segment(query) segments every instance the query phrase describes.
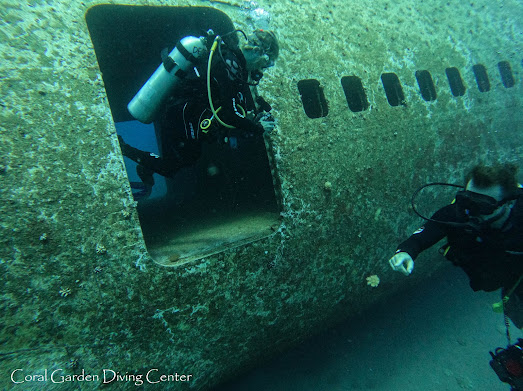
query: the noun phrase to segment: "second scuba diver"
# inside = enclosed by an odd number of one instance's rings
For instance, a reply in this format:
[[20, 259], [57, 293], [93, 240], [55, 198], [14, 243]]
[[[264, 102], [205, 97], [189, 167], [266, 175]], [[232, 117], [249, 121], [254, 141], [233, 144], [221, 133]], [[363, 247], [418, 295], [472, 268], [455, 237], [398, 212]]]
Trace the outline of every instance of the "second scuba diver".
[[[143, 183], [142, 196], [148, 197], [154, 184], [153, 173], [167, 177], [173, 177], [180, 168], [192, 165], [200, 158], [203, 142], [217, 142], [227, 144], [232, 148], [237, 148], [239, 140], [247, 138], [262, 139], [264, 133], [274, 129], [274, 119], [270, 113], [271, 107], [258, 93], [256, 87], [263, 75], [262, 70], [274, 65], [279, 53], [278, 40], [273, 32], [257, 29], [248, 38], [240, 29], [218, 37], [211, 29], [205, 37], [188, 36], [179, 41], [170, 53], [162, 52], [162, 63], [128, 105], [128, 110], [135, 118], [144, 123], [154, 123], [161, 150], [160, 156], [132, 147], [119, 137], [123, 155], [138, 163], [137, 172]], [[246, 37], [246, 44], [239, 50], [237, 32]]]

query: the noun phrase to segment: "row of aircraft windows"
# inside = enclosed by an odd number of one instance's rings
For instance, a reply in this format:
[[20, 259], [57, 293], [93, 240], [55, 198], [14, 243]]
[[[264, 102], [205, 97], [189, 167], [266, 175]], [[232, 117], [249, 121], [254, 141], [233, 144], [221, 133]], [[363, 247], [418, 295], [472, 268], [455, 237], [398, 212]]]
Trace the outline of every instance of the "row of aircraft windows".
[[[328, 115], [328, 104], [319, 81], [315, 79], [306, 79], [298, 82], [298, 88], [306, 115], [310, 118], [324, 117]], [[350, 111], [357, 112], [368, 110], [369, 104], [366, 93], [360, 78], [356, 76], [345, 76], [340, 80]], [[388, 102], [391, 106], [407, 105], [399, 77], [394, 73], [382, 73], [381, 79]], [[437, 97], [436, 89], [430, 72], [426, 70], [415, 71], [415, 75], [422, 98], [426, 101], [434, 101]], [[455, 67], [450, 67], [445, 70], [452, 95], [457, 97], [465, 95], [466, 88], [459, 70]], [[472, 68], [478, 88], [480, 92], [487, 92], [492, 89], [486, 67], [481, 64], [476, 64]], [[506, 61], [502, 61], [497, 64], [502, 83], [505, 88], [510, 88], [516, 85], [510, 63]]]

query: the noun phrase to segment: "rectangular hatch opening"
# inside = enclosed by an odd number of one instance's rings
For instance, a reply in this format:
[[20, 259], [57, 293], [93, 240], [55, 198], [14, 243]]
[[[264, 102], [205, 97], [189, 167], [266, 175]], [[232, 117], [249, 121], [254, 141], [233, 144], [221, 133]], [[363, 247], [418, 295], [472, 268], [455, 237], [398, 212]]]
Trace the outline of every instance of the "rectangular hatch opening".
[[[170, 266], [201, 258], [269, 236], [280, 225], [280, 192], [277, 178], [271, 169], [272, 158], [267, 152], [267, 139], [261, 136], [243, 139], [225, 138], [215, 142], [202, 142], [199, 157], [191, 164], [180, 168], [171, 178], [153, 174], [154, 184], [149, 196], [140, 199], [140, 194], [146, 192], [137, 171], [137, 163], [124, 156], [128, 177], [138, 204], [137, 208], [146, 245], [151, 257], [161, 265]], [[118, 135], [131, 147], [160, 156], [169, 156], [169, 151], [174, 149], [169, 143], [170, 139], [158, 131], [158, 125], [146, 125], [135, 120], [126, 108], [129, 102], [162, 62], [161, 53], [163, 49], [172, 50], [178, 41], [187, 36], [201, 36], [210, 29], [221, 35], [236, 29], [229, 17], [219, 10], [207, 7], [134, 6], [102, 4], [91, 7], [86, 14], [86, 20], [102, 75], [111, 111]]]

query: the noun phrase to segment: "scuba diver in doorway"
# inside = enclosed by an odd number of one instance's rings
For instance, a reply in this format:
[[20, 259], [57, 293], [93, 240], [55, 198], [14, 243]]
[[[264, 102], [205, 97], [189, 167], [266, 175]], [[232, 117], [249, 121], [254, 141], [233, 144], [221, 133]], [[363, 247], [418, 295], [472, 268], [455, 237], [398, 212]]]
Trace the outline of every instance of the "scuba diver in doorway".
[[[155, 130], [161, 146], [161, 156], [132, 147], [118, 136], [123, 155], [138, 163], [137, 172], [142, 182], [140, 196], [145, 198], [149, 195], [154, 184], [153, 173], [172, 178], [179, 169], [192, 165], [200, 158], [203, 142], [217, 142], [226, 144], [233, 149], [238, 148], [238, 140], [248, 138], [263, 140], [263, 134], [272, 130], [276, 122], [270, 113], [271, 107], [257, 92], [256, 87], [263, 75], [262, 70], [273, 66], [279, 54], [278, 40], [273, 32], [257, 29], [249, 37], [240, 29], [220, 36], [209, 30], [206, 36], [199, 37], [189, 36], [180, 40], [169, 54], [165, 49], [162, 53], [162, 63], [127, 106], [132, 116], [144, 124], [154, 122]], [[238, 31], [244, 36], [247, 42], [240, 50], [238, 43]]]
[[[492, 166], [478, 165], [472, 169], [465, 179], [466, 186], [437, 183], [427, 184], [416, 191], [412, 198], [412, 205], [415, 212], [427, 221], [406, 240], [399, 245], [394, 256], [389, 261], [392, 269], [410, 276], [414, 267], [414, 259], [423, 251], [446, 237], [447, 242], [439, 251], [455, 265], [461, 267], [469, 277], [470, 285], [474, 291], [482, 290], [489, 292], [502, 288], [502, 300], [492, 306], [495, 311], [504, 313], [507, 332], [508, 345], [506, 349], [498, 348], [492, 355], [491, 365], [501, 380], [510, 384], [513, 390], [523, 390], [523, 339], [511, 346], [508, 326], [510, 318], [519, 329], [523, 327], [523, 191], [517, 180], [518, 166], [511, 164], [500, 164]], [[457, 192], [454, 202], [436, 211], [431, 218], [427, 218], [418, 213], [414, 204], [415, 197], [423, 188], [434, 185], [448, 185], [464, 189]]]

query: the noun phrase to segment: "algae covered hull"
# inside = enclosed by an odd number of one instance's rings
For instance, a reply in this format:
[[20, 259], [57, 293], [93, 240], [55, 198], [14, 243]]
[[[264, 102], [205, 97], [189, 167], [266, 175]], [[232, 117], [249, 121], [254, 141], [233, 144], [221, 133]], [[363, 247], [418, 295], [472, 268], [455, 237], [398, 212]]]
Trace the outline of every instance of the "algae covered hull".
[[[523, 12], [520, 2], [400, 1], [162, 1], [73, 1], [19, 2], [0, 0], [2, 32], [1, 48], [0, 151], [2, 329], [3, 388], [11, 389], [14, 379], [30, 390], [49, 385], [61, 390], [104, 387], [104, 381], [122, 389], [134, 389], [138, 374], [169, 389], [207, 389], [346, 317], [353, 316], [406, 285], [419, 282], [439, 266], [435, 252], [428, 252], [417, 262], [416, 275], [406, 279], [389, 270], [387, 262], [396, 245], [421, 223], [408, 207], [411, 193], [427, 181], [461, 182], [465, 170], [480, 161], [521, 161], [523, 136], [521, 106], [521, 32], [518, 24]], [[165, 187], [176, 195], [175, 202], [135, 203], [117, 137], [118, 127], [128, 119], [124, 106], [147, 76], [161, 63], [158, 48], [172, 40], [166, 30], [198, 33], [208, 22], [216, 29], [240, 28], [248, 32], [258, 27], [275, 31], [281, 44], [276, 66], [266, 71], [257, 91], [272, 105], [277, 127], [237, 161], [213, 147], [206, 149], [203, 163]], [[428, 193], [419, 207], [428, 213], [453, 195]], [[53, 384], [50, 375], [56, 371], [68, 381]], [[188, 203], [189, 194], [198, 194], [198, 202]], [[155, 19], [164, 12], [173, 18]], [[192, 181], [197, 173], [205, 182]]]

